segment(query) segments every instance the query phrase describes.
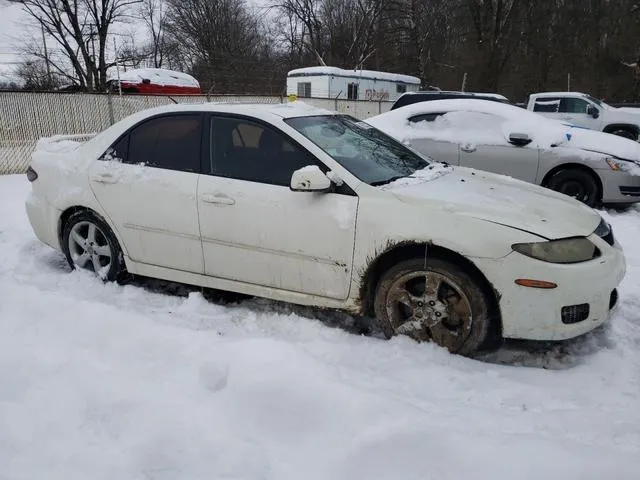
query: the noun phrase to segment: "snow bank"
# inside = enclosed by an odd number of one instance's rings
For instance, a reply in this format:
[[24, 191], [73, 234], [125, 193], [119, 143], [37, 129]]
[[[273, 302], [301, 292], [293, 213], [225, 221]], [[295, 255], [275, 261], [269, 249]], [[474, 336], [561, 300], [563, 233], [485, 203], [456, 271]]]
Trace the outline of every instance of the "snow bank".
[[227, 306], [208, 302], [197, 292], [156, 281], [123, 287], [104, 283], [80, 272], [70, 273], [63, 257], [35, 240], [22, 206], [30, 187], [23, 175], [0, 177], [0, 459], [3, 477], [10, 479], [176, 479], [347, 480], [366, 477], [378, 480], [473, 479], [482, 480], [599, 479], [636, 480], [640, 466], [640, 246], [640, 211], [606, 215], [625, 249], [630, 268], [621, 288], [621, 304], [609, 328], [577, 342], [540, 350], [511, 347], [480, 362], [453, 356], [436, 347], [398, 338], [389, 341], [355, 335], [327, 325], [350, 321], [342, 316], [258, 300]]

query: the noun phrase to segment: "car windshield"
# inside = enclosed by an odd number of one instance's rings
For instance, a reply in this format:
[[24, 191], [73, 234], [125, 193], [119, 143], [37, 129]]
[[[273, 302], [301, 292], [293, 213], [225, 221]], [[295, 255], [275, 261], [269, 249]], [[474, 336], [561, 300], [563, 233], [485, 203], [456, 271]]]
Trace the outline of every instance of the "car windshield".
[[319, 147], [360, 180], [374, 186], [386, 184], [397, 179], [409, 176], [429, 165], [429, 161], [406, 147], [399, 142], [366, 123], [346, 115], [323, 115], [319, 116], [299, 117], [286, 119], [285, 121]]
[[606, 103], [589, 95], [586, 95], [586, 98], [595, 103], [599, 106], [606, 109], [611, 109], [614, 107], [612, 107]]

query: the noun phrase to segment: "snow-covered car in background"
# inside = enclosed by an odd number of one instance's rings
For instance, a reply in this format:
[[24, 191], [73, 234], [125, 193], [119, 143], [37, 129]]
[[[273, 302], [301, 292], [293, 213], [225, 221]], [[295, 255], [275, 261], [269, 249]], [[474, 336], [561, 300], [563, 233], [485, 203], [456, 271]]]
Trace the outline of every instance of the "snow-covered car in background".
[[471, 354], [496, 337], [558, 340], [579, 336], [606, 322], [617, 299], [616, 289], [626, 272], [625, 257], [609, 226], [598, 213], [569, 197], [509, 178], [433, 163], [376, 129], [356, 119], [296, 103], [280, 105], [170, 105], [136, 113], [74, 148], [34, 154], [27, 176], [33, 185], [25, 207], [37, 239], [64, 253], [71, 267], [89, 269], [105, 280], [118, 280], [124, 272], [189, 284], [372, 316], [387, 337], [402, 333], [418, 340], [431, 340], [455, 353]]
[[640, 144], [628, 139], [590, 130], [573, 127], [512, 105], [482, 100], [437, 100], [407, 106], [366, 119], [370, 124], [435, 160], [509, 176], [524, 181], [540, 185], [576, 198], [589, 206], [595, 206], [602, 203], [624, 205], [640, 202]]

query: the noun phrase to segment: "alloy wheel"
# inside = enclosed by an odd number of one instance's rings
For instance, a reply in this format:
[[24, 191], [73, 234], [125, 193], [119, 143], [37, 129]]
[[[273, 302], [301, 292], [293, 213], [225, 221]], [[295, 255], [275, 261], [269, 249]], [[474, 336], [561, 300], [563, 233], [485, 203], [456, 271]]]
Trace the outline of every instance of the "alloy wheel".
[[454, 351], [459, 349], [465, 342], [470, 332], [472, 324], [472, 310], [471, 303], [455, 280], [441, 273], [426, 270], [408, 273], [397, 278], [390, 287], [387, 297], [386, 306], [388, 320], [395, 333], [406, 335], [418, 341], [433, 341], [439, 345]]

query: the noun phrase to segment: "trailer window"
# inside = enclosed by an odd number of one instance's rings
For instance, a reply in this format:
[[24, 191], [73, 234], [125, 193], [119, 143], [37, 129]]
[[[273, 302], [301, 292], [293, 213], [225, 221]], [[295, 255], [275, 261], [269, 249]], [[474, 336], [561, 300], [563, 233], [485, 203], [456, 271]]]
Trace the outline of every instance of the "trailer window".
[[406, 85], [404, 84], [396, 84], [396, 93], [405, 93], [406, 91]]
[[348, 86], [348, 99], [353, 100], [357, 100], [358, 98], [358, 84], [356, 83], [349, 83]]
[[297, 83], [297, 96], [300, 97], [306, 98], [311, 97], [311, 83], [309, 82], [301, 82]]

